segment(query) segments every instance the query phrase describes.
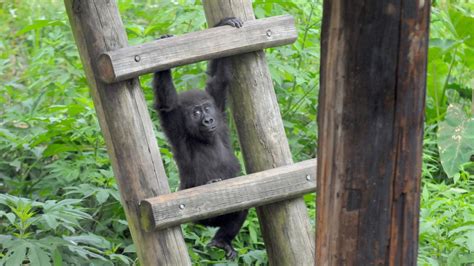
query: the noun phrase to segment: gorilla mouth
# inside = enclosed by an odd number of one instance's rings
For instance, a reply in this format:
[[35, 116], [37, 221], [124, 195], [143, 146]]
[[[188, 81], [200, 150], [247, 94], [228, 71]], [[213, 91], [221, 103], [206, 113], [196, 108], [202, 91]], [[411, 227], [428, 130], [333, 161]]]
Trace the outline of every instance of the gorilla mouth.
[[213, 127], [209, 127], [207, 128], [208, 132], [214, 132], [217, 128], [217, 126], [211, 126]]
[[214, 135], [217, 129], [217, 126], [213, 126], [211, 127], [203, 127], [200, 129], [201, 133], [202, 134], [206, 135], [210, 135], [210, 136]]

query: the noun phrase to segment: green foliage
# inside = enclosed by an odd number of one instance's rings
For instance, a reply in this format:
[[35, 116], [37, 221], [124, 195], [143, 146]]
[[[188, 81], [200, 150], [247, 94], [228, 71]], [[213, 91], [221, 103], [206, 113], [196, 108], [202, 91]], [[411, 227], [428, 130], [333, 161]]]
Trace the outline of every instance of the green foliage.
[[432, 180], [426, 180], [423, 182], [422, 205], [420, 216], [420, 248], [419, 265], [461, 265], [461, 263], [474, 262], [474, 193], [472, 189], [474, 186], [474, 176], [464, 173], [456, 185], [432, 182]]
[[435, 4], [432, 9], [427, 84], [426, 115], [427, 124], [425, 132], [423, 156], [423, 182], [421, 199], [419, 256], [418, 261], [419, 265], [463, 265], [474, 262], [474, 227], [472, 222], [474, 217], [474, 163], [470, 161], [474, 152], [474, 132], [472, 116], [469, 111], [472, 105], [472, 84], [474, 84], [473, 44], [474, 28], [469, 24], [473, 19], [474, 4], [469, 3], [457, 4], [449, 1], [442, 4]]
[[469, 104], [469, 97], [472, 93], [472, 88], [468, 82], [474, 82], [473, 76], [474, 72], [474, 47], [473, 43], [474, 29], [470, 23], [474, 20], [473, 12], [474, 8], [473, 4], [464, 3], [466, 4], [448, 4], [432, 7], [432, 21], [430, 27], [430, 36], [429, 59], [427, 81], [427, 92], [426, 113], [427, 121], [431, 123], [442, 120], [446, 112], [449, 101], [448, 96], [453, 94], [462, 96], [456, 99], [464, 104]]
[[[0, 218], [5, 217], [0, 222], [4, 229], [10, 235], [0, 235], [1, 255], [0, 265], [19, 265], [26, 263], [33, 265], [49, 265], [52, 261], [55, 265], [70, 264], [79, 264], [95, 260], [99, 263], [112, 265], [113, 261], [128, 263], [132, 262], [128, 257], [118, 254], [114, 254], [112, 244], [104, 238], [91, 233], [83, 234], [76, 234], [82, 230], [80, 222], [84, 220], [92, 220], [92, 216], [82, 210], [78, 205], [83, 201], [79, 199], [49, 200], [45, 202], [33, 201], [29, 199], [4, 194], [0, 196]], [[70, 236], [64, 236], [65, 232], [69, 232]]]
[[[128, 265], [136, 263], [136, 256], [102, 135], [62, 2], [58, 0], [38, 0], [24, 1], [0, 0], [0, 102], [0, 193], [0, 235], [0, 265], [50, 265]], [[435, 1], [432, 9], [426, 99], [426, 125], [423, 154], [419, 265], [457, 265], [474, 261], [474, 204], [473, 121], [470, 113], [474, 70], [474, 4], [465, 2]], [[257, 18], [286, 14], [295, 15], [299, 36], [295, 44], [266, 50], [266, 55], [294, 161], [315, 157], [317, 91], [319, 87], [319, 40], [322, 12], [321, 1], [275, 1], [255, 0], [253, 5]], [[207, 28], [200, 0], [148, 1], [120, 0], [119, 7], [131, 45], [144, 43], [165, 34], [177, 35]], [[231, 263], [226, 261], [221, 250], [205, 247], [216, 230], [193, 224], [183, 225], [184, 236], [192, 259], [196, 265], [268, 265], [267, 258], [256, 214], [253, 208], [234, 244], [240, 254], [239, 260]], [[177, 67], [174, 72], [177, 87], [181, 90], [204, 86], [206, 63]], [[177, 189], [178, 175], [169, 146], [158, 125], [156, 113], [150, 109], [161, 153], [171, 187]], [[140, 78], [146, 99], [151, 108], [150, 74]], [[314, 226], [315, 208], [315, 194], [309, 194], [304, 197]], [[237, 155], [243, 158], [233, 129], [233, 142]]]

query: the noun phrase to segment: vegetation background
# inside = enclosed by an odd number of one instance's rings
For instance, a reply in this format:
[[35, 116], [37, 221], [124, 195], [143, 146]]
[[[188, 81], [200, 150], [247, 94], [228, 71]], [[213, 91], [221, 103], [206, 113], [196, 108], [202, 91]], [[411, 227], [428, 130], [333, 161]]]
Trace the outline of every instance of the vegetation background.
[[[71, 265], [127, 265], [138, 263], [119, 199], [119, 195], [75, 44], [61, 0], [0, 0], [0, 261], [0, 265]], [[419, 265], [457, 265], [474, 262], [474, 165], [472, 156], [474, 152], [474, 126], [472, 96], [474, 74], [474, 3], [467, 1], [435, 1], [432, 7], [426, 104], [426, 121], [423, 158], [419, 260]], [[267, 50], [267, 57], [286, 130], [295, 162], [315, 157], [317, 103], [319, 80], [320, 32], [322, 12], [321, 0], [307, 1], [274, 1], [254, 0], [254, 10], [258, 18], [284, 14], [295, 15], [300, 37], [293, 45]], [[119, 6], [131, 45], [157, 39], [162, 34], [180, 34], [207, 28], [200, 0], [119, 0]], [[205, 247], [215, 230], [191, 224], [182, 225], [192, 259], [198, 265], [266, 265], [267, 259], [255, 212], [251, 212], [234, 244], [241, 255], [237, 262], [226, 262], [222, 251]], [[171, 186], [177, 188], [178, 177], [169, 147], [158, 125], [156, 114], [151, 108], [150, 74], [141, 78]], [[204, 86], [205, 62], [177, 68], [174, 73], [178, 87], [182, 90]], [[305, 196], [314, 226], [315, 194]], [[240, 150], [233, 130], [234, 146], [240, 158]]]

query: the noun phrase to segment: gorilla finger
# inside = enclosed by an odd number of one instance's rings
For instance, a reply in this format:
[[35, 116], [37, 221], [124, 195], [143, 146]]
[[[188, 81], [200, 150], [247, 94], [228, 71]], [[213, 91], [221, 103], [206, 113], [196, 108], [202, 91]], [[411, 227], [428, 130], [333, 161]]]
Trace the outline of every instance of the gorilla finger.
[[242, 21], [236, 18], [232, 18], [229, 22], [230, 22], [232, 26], [238, 28], [242, 27]]
[[243, 25], [243, 21], [237, 18], [236, 17], [235, 22], [237, 26], [237, 28], [241, 28]]
[[233, 17], [234, 18], [230, 18], [229, 21], [230, 22], [233, 24], [231, 25], [238, 28], [242, 27], [243, 23], [243, 21], [241, 19]]
[[159, 37], [161, 38], [158, 39], [163, 39], [173, 37], [175, 36], [170, 34], [166, 34]]
[[222, 26], [227, 25], [238, 28], [242, 27], [243, 23], [239, 18], [233, 17], [227, 17], [229, 18], [225, 18], [219, 22], [219, 23], [214, 26], [218, 27], [216, 26]]

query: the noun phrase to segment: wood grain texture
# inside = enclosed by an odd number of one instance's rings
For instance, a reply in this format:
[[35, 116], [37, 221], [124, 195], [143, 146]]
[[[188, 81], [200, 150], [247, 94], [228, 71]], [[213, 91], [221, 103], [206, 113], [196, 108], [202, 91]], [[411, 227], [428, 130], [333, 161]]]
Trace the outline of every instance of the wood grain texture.
[[74, 36], [77, 44], [104, 137], [117, 181], [132, 237], [134, 241], [140, 261], [142, 265], [191, 265], [180, 228], [176, 227], [150, 233], [141, 229], [139, 222], [139, 200], [170, 192], [146, 104], [144, 97], [137, 79], [106, 85], [100, 81], [95, 63], [99, 55], [106, 51], [117, 49], [127, 46], [127, 38], [115, 0], [91, 0], [87, 1], [73, 0], [65, 0], [65, 4]]
[[260, 50], [267, 48], [293, 43], [297, 37], [293, 16], [285, 15], [247, 22], [242, 28], [234, 28], [230, 26], [217, 27], [151, 42], [134, 46], [106, 52], [99, 57], [99, 68], [102, 80], [109, 83], [119, 81], [162, 70], [206, 60]]
[[[187, 222], [193, 221], [246, 209], [292, 198], [316, 191], [316, 159], [302, 162], [230, 179], [208, 185], [191, 188], [145, 200], [140, 203], [143, 225], [147, 230], [162, 229]], [[152, 217], [152, 221], [147, 220]]]
[[[238, 133], [244, 157], [246, 169], [249, 174], [280, 166], [292, 164], [292, 157], [284, 130], [278, 105], [271, 78], [263, 50], [232, 57], [234, 79], [230, 87], [231, 109]], [[314, 261], [314, 234], [311, 229], [306, 206], [302, 197], [256, 208], [269, 259], [270, 265], [312, 265]], [[246, 23], [255, 19], [251, 0], [235, 0], [229, 1], [207, 0], [203, 2], [207, 20], [209, 25], [213, 25], [223, 18], [232, 16], [241, 18]]]
[[319, 130], [317, 206], [317, 256], [319, 265], [416, 265], [417, 260], [420, 184], [428, 34], [430, 0], [376, 0], [356, 2], [345, 0], [325, 0], [323, 10], [323, 17], [321, 71], [321, 90], [319, 96], [318, 126]]

